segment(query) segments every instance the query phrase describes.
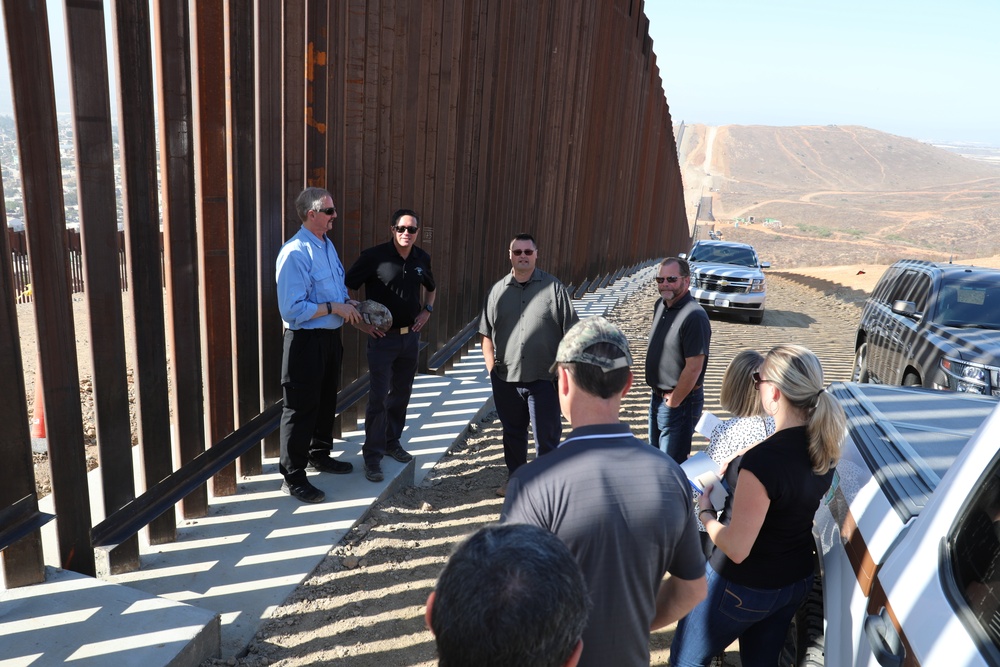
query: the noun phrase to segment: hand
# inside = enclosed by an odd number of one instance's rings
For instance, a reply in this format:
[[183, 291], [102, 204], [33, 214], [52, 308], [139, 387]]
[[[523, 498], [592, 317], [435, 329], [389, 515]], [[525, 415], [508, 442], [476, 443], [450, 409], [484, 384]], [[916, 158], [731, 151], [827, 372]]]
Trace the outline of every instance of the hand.
[[426, 310], [422, 310], [415, 319], [414, 325], [410, 328], [415, 331], [421, 331], [424, 326], [430, 317], [430, 313]]
[[359, 323], [353, 323], [353, 326], [365, 334], [374, 338], [381, 338], [385, 336], [385, 333], [379, 329], [374, 325], [367, 322], [362, 319]]
[[349, 302], [347, 303], [342, 303], [332, 304], [333, 308], [333, 312], [340, 316], [347, 322], [355, 325], [363, 321], [361, 315], [354, 306]]
[[712, 489], [714, 488], [714, 484], [709, 484], [704, 487], [703, 493], [699, 495], [698, 500], [699, 514], [704, 511], [718, 512], [713, 506], [710, 498]]

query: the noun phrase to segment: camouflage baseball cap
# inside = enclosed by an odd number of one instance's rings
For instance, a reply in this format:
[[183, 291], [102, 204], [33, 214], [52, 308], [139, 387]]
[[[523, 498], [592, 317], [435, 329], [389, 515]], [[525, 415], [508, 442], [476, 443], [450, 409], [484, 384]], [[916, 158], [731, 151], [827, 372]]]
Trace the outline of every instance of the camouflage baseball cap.
[[[583, 363], [596, 366], [606, 372], [620, 368], [631, 366], [632, 360], [627, 339], [620, 329], [603, 317], [595, 316], [580, 321], [567, 332], [558, 346], [555, 365], [559, 363]], [[586, 350], [600, 343], [608, 343], [621, 350], [625, 357], [610, 358]]]

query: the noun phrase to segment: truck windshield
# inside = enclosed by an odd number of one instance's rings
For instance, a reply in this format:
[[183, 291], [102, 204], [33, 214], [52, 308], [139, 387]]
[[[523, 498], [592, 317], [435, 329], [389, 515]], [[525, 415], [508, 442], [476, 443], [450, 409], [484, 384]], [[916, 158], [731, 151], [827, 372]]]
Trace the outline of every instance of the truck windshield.
[[984, 280], [972, 281], [955, 281], [942, 285], [940, 299], [938, 300], [937, 311], [933, 318], [934, 322], [945, 326], [975, 328], [1000, 329], [1000, 279], [993, 281]]
[[705, 246], [698, 246], [691, 252], [690, 261], [695, 262], [711, 262], [731, 264], [740, 266], [751, 267], [757, 267], [757, 262], [753, 252], [747, 249], [722, 246], [716, 246], [709, 245]]

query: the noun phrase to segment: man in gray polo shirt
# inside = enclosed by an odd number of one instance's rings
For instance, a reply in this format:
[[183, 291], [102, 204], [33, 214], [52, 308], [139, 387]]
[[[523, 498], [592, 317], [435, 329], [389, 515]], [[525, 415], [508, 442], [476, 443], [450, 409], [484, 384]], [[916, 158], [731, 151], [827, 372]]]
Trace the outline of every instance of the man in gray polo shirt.
[[593, 604], [583, 637], [582, 667], [630, 667], [649, 666], [649, 630], [664, 627], [689, 613], [705, 596], [707, 590], [705, 564], [699, 541], [689, 483], [676, 461], [632, 435], [629, 425], [619, 421], [620, 405], [632, 385], [631, 355], [625, 334], [602, 317], [590, 317], [573, 327], [560, 343], [556, 357], [559, 402], [573, 429], [555, 452], [523, 466], [511, 478], [501, 514], [501, 523], [527, 523], [552, 531], [566, 544], [582, 569]]
[[[485, 364], [490, 376], [496, 407], [503, 429], [504, 458], [510, 475], [527, 461], [527, 431], [530, 423], [539, 457], [555, 449], [561, 436], [561, 417], [551, 367], [561, 338], [578, 320], [569, 292], [555, 277], [535, 267], [539, 248], [530, 234], [519, 234], [512, 241], [509, 249], [512, 271], [491, 288], [481, 317], [479, 331], [482, 336], [482, 348]], [[497, 492], [504, 496], [506, 483]]]

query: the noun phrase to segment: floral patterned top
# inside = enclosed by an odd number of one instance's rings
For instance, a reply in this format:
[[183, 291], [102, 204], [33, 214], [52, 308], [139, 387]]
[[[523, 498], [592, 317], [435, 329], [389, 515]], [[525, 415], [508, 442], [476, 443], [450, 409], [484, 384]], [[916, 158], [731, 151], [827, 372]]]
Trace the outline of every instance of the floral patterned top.
[[[740, 451], [754, 446], [775, 432], [775, 423], [772, 416], [755, 416], [751, 417], [734, 418], [721, 422], [712, 431], [709, 443], [705, 451], [720, 466]], [[704, 527], [699, 518], [697, 522], [700, 531], [705, 531]]]

